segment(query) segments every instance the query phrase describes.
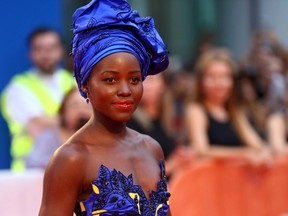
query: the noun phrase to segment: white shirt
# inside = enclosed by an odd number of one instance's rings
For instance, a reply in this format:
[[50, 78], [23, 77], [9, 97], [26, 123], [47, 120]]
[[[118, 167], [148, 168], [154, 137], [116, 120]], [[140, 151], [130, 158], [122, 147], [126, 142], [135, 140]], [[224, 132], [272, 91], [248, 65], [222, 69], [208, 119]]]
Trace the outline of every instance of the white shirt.
[[[35, 117], [45, 115], [45, 111], [42, 105], [38, 100], [31, 90], [24, 87], [14, 82], [10, 82], [6, 88], [7, 96], [7, 104], [10, 118], [24, 125], [32, 118]], [[64, 96], [59, 80], [57, 71], [50, 75], [42, 74], [35, 70], [31, 70], [31, 72], [35, 73], [42, 82], [44, 86], [48, 89], [54, 99], [60, 104]]]

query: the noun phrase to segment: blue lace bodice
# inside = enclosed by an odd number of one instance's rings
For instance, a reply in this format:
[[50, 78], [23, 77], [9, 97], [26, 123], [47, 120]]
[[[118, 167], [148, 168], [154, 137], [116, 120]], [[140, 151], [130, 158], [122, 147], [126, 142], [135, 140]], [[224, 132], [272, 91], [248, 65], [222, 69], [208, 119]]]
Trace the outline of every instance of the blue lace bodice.
[[119, 171], [109, 169], [103, 165], [101, 165], [97, 179], [92, 182], [92, 187], [93, 191], [90, 195], [87, 200], [77, 202], [75, 212], [77, 216], [90, 216], [94, 215], [99, 216], [150, 216], [166, 216], [169, 209], [168, 199], [169, 201], [170, 194], [167, 189], [164, 166], [162, 161], [160, 161], [161, 177], [158, 183], [157, 191], [152, 191], [149, 198], [147, 198], [141, 187], [133, 184], [132, 174], [127, 177]]

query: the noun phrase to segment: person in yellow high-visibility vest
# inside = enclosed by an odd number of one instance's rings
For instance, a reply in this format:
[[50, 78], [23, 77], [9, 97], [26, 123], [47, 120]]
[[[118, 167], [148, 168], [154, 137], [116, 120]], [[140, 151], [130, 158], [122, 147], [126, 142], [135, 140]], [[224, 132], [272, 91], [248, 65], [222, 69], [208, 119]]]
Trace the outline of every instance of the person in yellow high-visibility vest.
[[58, 124], [57, 113], [59, 107], [64, 96], [75, 84], [72, 74], [58, 66], [63, 56], [63, 48], [60, 36], [55, 30], [48, 28], [38, 28], [33, 31], [29, 38], [29, 55], [33, 65], [30, 70], [24, 72], [24, 73], [15, 75], [11, 80], [2, 93], [1, 98], [1, 108], [2, 114], [8, 125], [11, 136], [11, 151], [12, 161], [11, 168], [16, 171], [25, 170], [25, 161], [31, 150], [34, 140], [43, 129], [56, 126]]

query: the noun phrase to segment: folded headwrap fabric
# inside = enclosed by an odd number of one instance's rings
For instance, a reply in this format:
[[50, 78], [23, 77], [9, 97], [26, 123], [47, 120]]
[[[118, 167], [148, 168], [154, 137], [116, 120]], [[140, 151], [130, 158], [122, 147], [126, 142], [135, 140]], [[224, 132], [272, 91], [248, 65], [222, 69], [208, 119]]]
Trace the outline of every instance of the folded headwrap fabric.
[[72, 53], [74, 61], [74, 73], [81, 95], [86, 98], [88, 96], [80, 89], [89, 76], [94, 65], [103, 58], [111, 54], [118, 52], [128, 52], [134, 55], [138, 60], [140, 64], [143, 80], [149, 75], [156, 74], [166, 69], [169, 63], [167, 50], [165, 45], [155, 27], [152, 17], [141, 18], [137, 11], [133, 11], [126, 0], [92, 0], [90, 3], [77, 9], [73, 15], [73, 32]]

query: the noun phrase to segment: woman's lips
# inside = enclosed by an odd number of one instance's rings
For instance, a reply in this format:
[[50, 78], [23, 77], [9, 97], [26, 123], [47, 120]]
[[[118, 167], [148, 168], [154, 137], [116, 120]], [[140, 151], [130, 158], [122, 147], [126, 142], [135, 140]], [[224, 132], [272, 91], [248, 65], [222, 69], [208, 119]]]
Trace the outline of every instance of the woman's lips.
[[131, 110], [133, 108], [134, 104], [134, 102], [130, 100], [125, 100], [127, 101], [118, 101], [113, 103], [113, 105], [117, 108], [121, 110]]

